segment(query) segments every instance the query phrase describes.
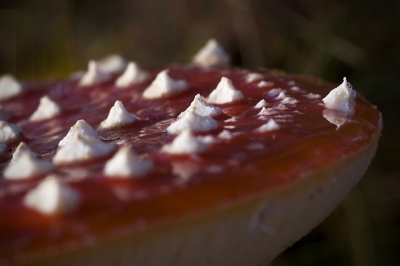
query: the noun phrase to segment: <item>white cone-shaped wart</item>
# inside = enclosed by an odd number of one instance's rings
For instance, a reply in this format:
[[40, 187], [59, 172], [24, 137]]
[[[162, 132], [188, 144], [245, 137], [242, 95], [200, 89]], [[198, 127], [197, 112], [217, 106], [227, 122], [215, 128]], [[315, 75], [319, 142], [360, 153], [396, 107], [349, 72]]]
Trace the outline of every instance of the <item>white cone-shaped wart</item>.
[[190, 129], [194, 132], [206, 132], [214, 129], [218, 127], [218, 122], [211, 117], [209, 116], [203, 116], [199, 115], [194, 111], [196, 110], [188, 110], [185, 114], [174, 122], [167, 128], [167, 132], [171, 134], [177, 134], [181, 132], [186, 129]]
[[95, 132], [93, 128], [82, 119], [77, 121], [74, 126], [72, 126], [66, 136], [59, 142], [58, 147], [62, 147], [68, 144], [78, 135], [90, 137], [98, 139], [100, 139], [100, 136]]
[[56, 116], [61, 113], [61, 107], [47, 96], [43, 96], [40, 100], [40, 103], [38, 107], [34, 113], [30, 116], [29, 120], [32, 121], [38, 121], [47, 119], [52, 118]]
[[206, 144], [200, 141], [194, 136], [193, 135], [191, 130], [189, 129], [185, 129], [175, 138], [171, 144], [167, 144], [163, 146], [161, 150], [167, 153], [174, 154], [186, 154], [199, 153], [204, 151], [208, 148]]
[[279, 112], [271, 108], [268, 108], [262, 107], [261, 111], [256, 115], [263, 116], [267, 116], [272, 115], [277, 113]]
[[23, 202], [26, 207], [34, 209], [39, 212], [47, 215], [51, 215], [64, 214], [69, 213], [77, 209], [80, 201], [80, 194], [76, 190], [72, 188], [67, 184], [55, 176], [51, 175], [43, 180], [38, 186], [27, 193], [24, 198]]
[[128, 112], [121, 101], [117, 100], [114, 105], [110, 110], [109, 114], [106, 120], [102, 121], [100, 125], [101, 128], [108, 128], [119, 127], [125, 125], [127, 125], [133, 123], [139, 119], [133, 114]]
[[20, 94], [24, 91], [24, 88], [21, 83], [20, 83], [11, 75], [6, 75], [0, 76], [0, 100], [5, 100], [11, 98]]
[[214, 104], [222, 104], [234, 102], [243, 99], [244, 97], [241, 91], [237, 90], [233, 85], [231, 80], [225, 77], [222, 77], [221, 80], [217, 86], [210, 94], [207, 100], [207, 102]]
[[338, 110], [349, 114], [354, 112], [355, 106], [355, 102], [354, 100], [356, 96], [356, 92], [352, 89], [351, 83], [347, 82], [346, 78], [343, 78], [343, 83], [334, 89], [329, 92], [329, 93], [323, 100], [324, 103], [326, 108]]
[[153, 167], [152, 161], [148, 160], [143, 160], [136, 155], [132, 148], [128, 146], [124, 146], [108, 161], [105, 166], [104, 171], [107, 176], [114, 177], [124, 178], [135, 177], [142, 177], [148, 173]]
[[48, 161], [39, 158], [34, 154], [30, 152], [22, 152], [18, 157], [13, 160], [13, 162], [8, 165], [4, 172], [4, 177], [7, 179], [24, 179], [39, 176], [47, 173], [51, 171], [54, 167], [52, 163]]
[[183, 161], [181, 160], [176, 160], [178, 161], [173, 161], [171, 162], [172, 168], [172, 173], [178, 177], [177, 181], [176, 182], [181, 184], [186, 182], [190, 180], [190, 178], [201, 170], [201, 166], [190, 160]]
[[127, 65], [127, 61], [121, 56], [117, 54], [112, 54], [96, 61], [100, 70], [106, 73], [118, 73], [122, 72], [126, 69]]
[[169, 96], [180, 92], [187, 89], [188, 85], [186, 81], [182, 80], [175, 80], [171, 78], [168, 74], [168, 70], [164, 70], [159, 73], [155, 79], [150, 85], [143, 93], [143, 99], [155, 99], [164, 98]]
[[193, 63], [203, 66], [224, 65], [229, 64], [230, 60], [230, 59], [228, 55], [222, 47], [216, 40], [212, 39], [210, 39], [206, 44], [193, 58]]
[[267, 123], [263, 125], [256, 129], [257, 132], [265, 132], [277, 130], [280, 128], [279, 123], [278, 125], [274, 119], [270, 119]]
[[285, 99], [287, 97], [284, 91], [282, 91], [277, 95], [276, 99], [281, 100]]
[[310, 99], [316, 99], [321, 98], [321, 95], [319, 94], [309, 93], [304, 96]]
[[197, 114], [203, 116], [217, 116], [221, 114], [222, 114], [222, 112], [220, 108], [213, 105], [207, 103], [206, 99], [199, 94], [197, 94], [192, 102], [188, 108], [177, 117], [179, 118], [183, 117], [186, 113], [190, 111], [194, 111]]
[[233, 138], [233, 134], [229, 131], [225, 129], [226, 130], [224, 130], [218, 134], [218, 137], [222, 139], [228, 140]]
[[245, 80], [250, 83], [256, 81], [258, 81], [264, 78], [264, 76], [262, 74], [258, 73], [249, 73], [245, 76]]
[[287, 96], [283, 93], [285, 92], [280, 88], [274, 88], [270, 90], [266, 95], [268, 97], [278, 97], [282, 99]]
[[264, 87], [273, 86], [274, 84], [273, 82], [261, 81], [256, 85], [261, 88]]
[[95, 85], [105, 81], [110, 78], [110, 74], [100, 69], [98, 65], [95, 61], [91, 60], [88, 65], [88, 70], [82, 77], [79, 82], [79, 85], [84, 87], [87, 86]]
[[0, 142], [7, 143], [12, 141], [18, 138], [18, 137], [21, 133], [22, 132], [20, 128], [14, 124], [6, 122], [7, 121], [0, 121]]
[[30, 153], [37, 157], [37, 154], [31, 151], [29, 147], [24, 142], [20, 142], [19, 144], [12, 155], [12, 157], [10, 161], [10, 164], [16, 161], [22, 154], [26, 153]]
[[96, 158], [100, 158], [109, 155], [116, 147], [112, 144], [106, 143], [96, 138], [86, 136], [77, 134], [67, 144], [59, 148], [52, 161], [56, 164], [67, 164], [75, 162], [82, 162], [91, 160]]
[[149, 78], [149, 74], [138, 66], [135, 62], [130, 62], [124, 73], [116, 80], [116, 86], [121, 88], [125, 88], [142, 82]]
[[265, 100], [263, 99], [261, 100], [256, 104], [254, 108], [262, 108], [266, 106], [267, 104]]
[[282, 104], [289, 105], [294, 105], [298, 103], [299, 102], [295, 99], [291, 97], [288, 96], [284, 98], [281, 102]]

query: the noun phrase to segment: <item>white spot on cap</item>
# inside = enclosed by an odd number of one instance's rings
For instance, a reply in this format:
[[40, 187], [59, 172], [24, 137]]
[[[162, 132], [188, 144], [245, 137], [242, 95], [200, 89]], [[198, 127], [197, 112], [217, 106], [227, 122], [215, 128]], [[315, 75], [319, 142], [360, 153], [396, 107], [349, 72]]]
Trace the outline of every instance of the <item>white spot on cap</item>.
[[284, 98], [281, 102], [282, 104], [289, 105], [295, 105], [298, 101], [295, 99], [291, 97], [288, 97], [288, 96]]
[[52, 118], [58, 115], [61, 111], [61, 107], [47, 96], [43, 96], [40, 100], [40, 103], [38, 107], [34, 113], [30, 116], [29, 120], [32, 121], [38, 121], [47, 119]]
[[229, 64], [230, 60], [229, 56], [228, 55], [224, 50], [220, 44], [214, 39], [210, 39], [206, 44], [193, 58], [193, 63], [203, 66], [224, 65], [225, 65]]
[[53, 169], [53, 164], [49, 161], [44, 160], [39, 158], [34, 154], [30, 152], [23, 152], [13, 160], [7, 167], [4, 172], [4, 177], [7, 179], [24, 179], [42, 175], [47, 173]]
[[106, 120], [102, 121], [100, 125], [101, 128], [108, 128], [119, 127], [125, 125], [127, 125], [133, 123], [139, 119], [133, 114], [128, 112], [121, 101], [117, 100], [114, 105], [110, 110], [109, 114]]
[[204, 136], [198, 136], [197, 139], [198, 139], [202, 142], [206, 144], [212, 144], [217, 143], [220, 141], [217, 138], [212, 135], [206, 135]]
[[104, 170], [105, 174], [111, 177], [127, 178], [130, 177], [142, 177], [148, 173], [153, 167], [153, 163], [149, 160], [143, 160], [138, 157], [131, 147], [127, 146], [123, 146], [106, 164]]
[[218, 134], [218, 137], [222, 139], [228, 140], [233, 138], [233, 136], [232, 132], [229, 132], [231, 131], [224, 129], [226, 130], [224, 130]]
[[312, 93], [309, 93], [304, 96], [310, 99], [316, 99], [321, 98], [321, 95]]
[[195, 132], [205, 132], [209, 131], [218, 127], [218, 122], [211, 117], [209, 116], [202, 116], [197, 114], [194, 109], [190, 110], [190, 109], [181, 117], [180, 117], [167, 128], [167, 132], [171, 134], [176, 134], [186, 129], [189, 129]]
[[261, 111], [257, 114], [260, 116], [267, 116], [271, 115], [276, 114], [279, 112], [271, 108], [268, 108], [262, 107]]
[[16, 80], [12, 75], [6, 75], [0, 76], [0, 100], [5, 100], [16, 96], [20, 94], [24, 91], [24, 89], [21, 83]]
[[300, 92], [302, 91], [299, 87], [295, 86], [294, 86], [290, 88], [291, 91]]
[[177, 160], [171, 162], [172, 167], [172, 171], [174, 175], [178, 176], [178, 178], [175, 183], [182, 184], [183, 184], [187, 182], [197, 173], [201, 170], [201, 166], [194, 161], [188, 160]]
[[12, 155], [12, 160], [11, 158], [10, 164], [16, 161], [22, 154], [26, 153], [30, 153], [37, 157], [37, 154], [32, 152], [28, 146], [24, 142], [20, 142], [19, 144]]
[[93, 128], [82, 119], [76, 122], [74, 126], [72, 126], [66, 136], [59, 142], [58, 147], [62, 147], [68, 144], [78, 135], [90, 137], [98, 139], [100, 139], [100, 136], [95, 132]]
[[99, 68], [97, 63], [95, 61], [91, 60], [88, 65], [88, 70], [82, 77], [79, 82], [79, 85], [83, 87], [88, 86], [95, 85], [103, 82], [110, 78], [110, 74], [106, 72], [105, 72]]
[[80, 201], [80, 194], [75, 190], [55, 176], [51, 175], [43, 180], [38, 186], [27, 193], [23, 201], [25, 206], [26, 206], [47, 215], [51, 215], [64, 214], [69, 213], [77, 209]]
[[210, 94], [207, 101], [210, 103], [215, 104], [222, 104], [234, 102], [243, 99], [244, 97], [241, 91], [237, 90], [236, 89], [233, 85], [231, 80], [225, 77], [222, 77], [221, 80], [217, 86]]
[[17, 126], [15, 124], [9, 123], [5, 121], [0, 121], [0, 142], [8, 143], [18, 138], [21, 133], [21, 129]]
[[273, 82], [261, 81], [256, 85], [259, 87], [266, 87], [273, 86], [274, 84]]
[[276, 123], [274, 119], [270, 119], [267, 123], [263, 125], [256, 129], [257, 132], [267, 132], [277, 130], [280, 128], [279, 124]]
[[138, 66], [135, 62], [130, 62], [127, 68], [123, 74], [116, 80], [116, 86], [121, 88], [125, 88], [142, 82], [149, 78], [149, 74]]
[[179, 118], [183, 117], [186, 113], [190, 111], [194, 111], [197, 114], [203, 116], [217, 116], [221, 114], [222, 114], [222, 112], [220, 108], [213, 105], [207, 103], [206, 99], [199, 94], [197, 94], [192, 102], [188, 108], [177, 117]]
[[254, 107], [255, 108], [262, 108], [266, 106], [267, 104], [265, 100], [263, 99], [259, 101]]
[[109, 73], [119, 73], [125, 70], [127, 66], [127, 61], [121, 56], [117, 54], [112, 54], [110, 55], [105, 57], [99, 60], [97, 60], [98, 67], [102, 72]]
[[349, 114], [354, 112], [355, 106], [355, 102], [354, 100], [356, 96], [356, 92], [352, 89], [352, 87], [349, 82], [347, 82], [346, 78], [343, 78], [343, 83], [334, 89], [329, 92], [329, 93], [323, 100], [324, 103], [326, 108], [338, 110]]
[[[269, 97], [279, 97], [277, 96], [281, 95], [282, 92], [285, 92], [280, 88], [273, 88], [275, 89], [271, 89], [266, 95]], [[283, 96], [284, 97], [285, 97], [284, 93]]]
[[287, 110], [288, 108], [285, 104], [281, 103], [277, 104], [279, 105], [274, 106], [274, 109], [277, 110]]
[[245, 77], [246, 82], [250, 83], [256, 81], [263, 79], [265, 77], [262, 74], [258, 73], [248, 73]]
[[287, 97], [284, 91], [282, 91], [279, 93], [280, 94], [276, 96], [276, 99], [281, 100], [285, 99]]
[[161, 151], [172, 154], [186, 154], [199, 153], [204, 151], [207, 150], [207, 145], [199, 140], [194, 136], [193, 135], [191, 130], [189, 129], [185, 129], [175, 138], [171, 144], [167, 144], [162, 147]]
[[175, 80], [171, 78], [168, 74], [168, 70], [164, 70], [159, 73], [155, 79], [150, 85], [143, 93], [143, 99], [157, 99], [167, 97], [174, 94], [178, 93], [188, 88], [188, 84], [183, 80]]
[[112, 144], [106, 143], [96, 138], [90, 137], [83, 135], [77, 134], [69, 140], [67, 144], [59, 148], [53, 159], [54, 164], [67, 164], [75, 162], [80, 162], [89, 161], [95, 158], [99, 158], [104, 157], [110, 154], [116, 147]]

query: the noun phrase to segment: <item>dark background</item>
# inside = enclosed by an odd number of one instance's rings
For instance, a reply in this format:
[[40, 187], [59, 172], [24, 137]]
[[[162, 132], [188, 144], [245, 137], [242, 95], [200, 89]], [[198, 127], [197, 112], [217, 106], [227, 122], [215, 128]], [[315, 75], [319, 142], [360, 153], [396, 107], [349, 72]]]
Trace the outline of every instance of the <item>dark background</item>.
[[283, 69], [291, 73], [312, 74], [338, 85], [345, 75], [356, 90], [360, 92], [383, 113], [384, 128], [377, 153], [366, 175], [355, 189], [325, 221], [308, 235], [272, 262], [272, 266], [291, 265], [400, 265], [400, 163], [399, 159], [400, 131], [400, 1], [369, 1], [255, 0], [251, 1], [237, 0], [200, 1], [196, 0], [157, 0], [70, 1], [64, 0], [18, 1], [0, 1], [0, 74], [11, 73], [22, 80], [41, 80], [51, 77], [62, 78], [79, 69], [85, 69], [89, 59], [99, 59], [111, 53], [119, 53], [128, 59], [136, 61], [142, 66], [164, 65], [173, 62], [188, 63], [192, 56], [211, 37], [216, 38], [232, 56], [234, 65], [253, 68], [260, 67]]

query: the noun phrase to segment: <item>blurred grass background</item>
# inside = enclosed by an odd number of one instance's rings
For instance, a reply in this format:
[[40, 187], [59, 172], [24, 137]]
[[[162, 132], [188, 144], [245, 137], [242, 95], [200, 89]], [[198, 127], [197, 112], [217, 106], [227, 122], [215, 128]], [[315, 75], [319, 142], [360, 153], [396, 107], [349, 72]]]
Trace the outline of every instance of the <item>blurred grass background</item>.
[[301, 0], [221, 0], [207, 1], [185, 0], [115, 0], [111, 1], [47, 0], [20, 1], [0, 0], [0, 74], [11, 73], [20, 79], [41, 80], [51, 77], [64, 77], [79, 69], [85, 69], [89, 59], [98, 59], [111, 53], [119, 53], [128, 59], [137, 61], [142, 66], [164, 65], [173, 62], [189, 62], [192, 56], [211, 37], [218, 39], [232, 56], [234, 65], [253, 68], [260, 67], [284, 69], [289, 72], [319, 76], [330, 82], [339, 83], [345, 75], [355, 88], [383, 112], [384, 130], [377, 153], [365, 177], [334, 213], [308, 235], [272, 262], [272, 266], [297, 265], [400, 265], [400, 164], [397, 156], [400, 151], [400, 1], [352, 1], [330, 0], [323, 1]]

